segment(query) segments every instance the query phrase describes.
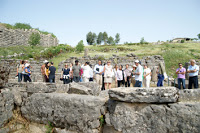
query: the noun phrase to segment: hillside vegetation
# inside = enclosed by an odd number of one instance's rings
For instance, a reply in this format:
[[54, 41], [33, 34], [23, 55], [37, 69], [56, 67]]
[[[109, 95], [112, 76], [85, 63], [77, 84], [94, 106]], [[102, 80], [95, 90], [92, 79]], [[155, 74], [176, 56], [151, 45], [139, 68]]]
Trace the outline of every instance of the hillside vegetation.
[[[106, 58], [110, 57], [114, 54], [120, 56], [125, 56], [130, 53], [133, 53], [141, 58], [142, 57], [144, 56], [159, 55], [163, 56], [165, 60], [166, 68], [167, 72], [169, 76], [175, 76], [174, 72], [177, 67], [178, 62], [179, 63], [183, 63], [184, 64], [190, 60], [190, 59], [194, 59], [199, 60], [200, 58], [200, 43], [164, 43], [166, 44], [156, 45], [151, 44], [135, 45], [118, 45], [112, 46], [108, 45], [90, 46], [86, 46], [84, 47], [89, 49], [89, 56], [101, 55], [105, 57]], [[63, 45], [63, 44], [56, 47], [44, 48], [46, 47], [37, 46], [33, 47], [29, 46], [17, 46], [4, 48], [0, 48], [0, 56], [5, 55], [5, 54], [10, 55], [16, 53], [23, 53], [27, 56], [21, 57], [19, 58], [23, 59], [34, 58], [37, 60], [41, 58], [48, 59], [48, 58], [55, 63], [56, 68], [60, 62], [68, 58], [73, 56], [80, 57], [84, 55], [84, 52], [76, 52], [75, 48], [72, 47], [68, 45]]]

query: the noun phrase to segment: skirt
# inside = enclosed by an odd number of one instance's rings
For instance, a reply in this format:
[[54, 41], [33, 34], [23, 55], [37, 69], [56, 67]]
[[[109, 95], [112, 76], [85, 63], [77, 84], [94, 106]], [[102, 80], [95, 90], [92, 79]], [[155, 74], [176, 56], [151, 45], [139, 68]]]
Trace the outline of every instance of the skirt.
[[112, 77], [107, 78], [109, 77], [105, 77], [104, 79], [104, 83], [112, 83]]

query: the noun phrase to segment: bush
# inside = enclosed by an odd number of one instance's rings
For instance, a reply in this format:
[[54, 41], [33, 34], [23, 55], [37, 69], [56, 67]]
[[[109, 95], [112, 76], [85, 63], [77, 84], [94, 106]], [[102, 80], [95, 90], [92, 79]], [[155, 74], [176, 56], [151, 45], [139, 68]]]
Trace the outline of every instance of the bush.
[[83, 41], [82, 39], [77, 45], [76, 48], [77, 53], [78, 52], [82, 52], [84, 50], [84, 46]]
[[28, 44], [29, 43], [30, 45], [37, 46], [35, 45], [40, 44], [40, 40], [41, 38], [39, 33], [32, 33], [30, 37], [29, 38]]
[[29, 25], [31, 24], [21, 23], [15, 23], [14, 28], [17, 29], [30, 29], [33, 28]]
[[181, 43], [184, 43], [186, 41], [182, 40], [181, 39]]

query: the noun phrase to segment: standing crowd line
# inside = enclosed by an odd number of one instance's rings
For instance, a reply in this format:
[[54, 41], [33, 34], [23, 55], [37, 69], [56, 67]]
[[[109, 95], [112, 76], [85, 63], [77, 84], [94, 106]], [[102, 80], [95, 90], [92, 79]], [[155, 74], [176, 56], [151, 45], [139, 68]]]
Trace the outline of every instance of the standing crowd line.
[[[129, 64], [126, 64], [124, 70], [122, 65], [115, 64], [114, 69], [111, 63], [112, 62], [108, 60], [106, 64], [102, 64], [102, 62], [100, 59], [93, 69], [92, 66], [89, 62], [85, 62], [85, 63], [81, 65], [78, 60], [76, 60], [74, 66], [73, 63], [65, 64], [62, 70], [60, 80], [62, 80], [64, 84], [68, 84], [71, 82], [90, 82], [94, 81], [99, 84], [99, 89], [103, 90], [107, 89], [111, 89], [111, 85], [114, 80], [115, 82], [115, 87], [131, 87], [131, 83], [133, 87], [142, 87], [149, 88], [151, 80], [152, 73], [150, 68], [145, 64], [142, 66], [140, 60], [135, 60], [135, 63], [130, 70]], [[194, 88], [198, 88], [198, 80], [199, 66], [197, 65], [195, 60], [190, 60], [190, 65], [187, 70], [183, 67], [182, 63], [179, 63], [179, 68], [176, 69], [177, 78], [178, 82], [178, 88], [181, 89], [181, 87], [186, 90], [185, 81], [185, 74], [188, 73], [189, 75], [189, 82], [188, 89], [192, 89], [192, 85]], [[24, 81], [25, 82], [32, 82], [31, 77], [32, 72], [30, 63], [26, 59], [25, 61], [21, 60], [19, 65], [17, 65], [17, 70], [18, 82]], [[46, 59], [41, 67], [41, 71], [43, 82], [55, 83], [55, 77], [56, 69], [53, 62], [48, 62]], [[164, 65], [161, 61], [156, 71], [157, 77], [158, 78], [157, 87], [163, 87], [163, 82], [166, 77], [166, 73]]]

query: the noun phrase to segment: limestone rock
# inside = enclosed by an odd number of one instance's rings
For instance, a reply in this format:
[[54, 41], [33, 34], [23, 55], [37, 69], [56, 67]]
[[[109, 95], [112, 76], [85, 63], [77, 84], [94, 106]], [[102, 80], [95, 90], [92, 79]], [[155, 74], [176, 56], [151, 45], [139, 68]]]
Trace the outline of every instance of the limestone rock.
[[109, 104], [109, 108], [110, 116], [109, 114], [110, 121], [112, 125], [115, 129], [124, 133], [159, 133], [180, 132], [196, 132], [194, 133], [200, 132], [200, 119], [199, 115], [200, 111], [200, 103], [190, 103], [186, 104], [182, 103], [175, 103], [167, 105], [145, 104], [146, 103], [141, 104], [133, 103], [126, 103], [114, 101], [113, 101]]
[[91, 89], [91, 92], [89, 92], [93, 95], [99, 95], [101, 91], [99, 88], [99, 85], [95, 82], [86, 82], [88, 83], [84, 82], [81, 82], [77, 84], [82, 85], [86, 87]]
[[119, 88], [116, 88], [109, 90], [109, 97], [114, 100], [126, 102], [137, 103], [172, 103], [177, 102], [178, 96], [178, 92], [176, 88], [174, 87], [164, 87], [148, 88], [128, 88], [123, 87]]
[[7, 67], [3, 66], [3, 63], [2, 65], [0, 61], [1, 66], [0, 64], [0, 88], [5, 86], [5, 85], [8, 81], [10, 71], [9, 67]]
[[86, 95], [90, 95], [93, 93], [90, 91], [93, 91], [89, 88], [74, 82], [72, 83], [70, 83], [69, 88], [69, 89], [68, 93], [71, 94], [79, 94]]
[[200, 102], [200, 89], [185, 89], [183, 90], [179, 90], [179, 97], [178, 101], [181, 102]]
[[14, 97], [13, 94], [10, 92], [3, 92], [1, 93], [0, 94], [0, 128], [2, 128], [4, 124], [6, 124], [9, 120], [10, 119], [12, 118], [13, 114], [12, 110], [14, 109], [14, 99], [13, 101]]
[[105, 104], [105, 100], [99, 97], [87, 95], [68, 94], [58, 93], [36, 93], [27, 98], [22, 107], [21, 110], [24, 117], [31, 121], [47, 124], [48, 122], [52, 122], [55, 126], [55, 127], [64, 128], [71, 131], [76, 131], [80, 132], [87, 133], [91, 132], [92, 133], [96, 132], [100, 125], [99, 118], [102, 114], [101, 115], [101, 110]]

